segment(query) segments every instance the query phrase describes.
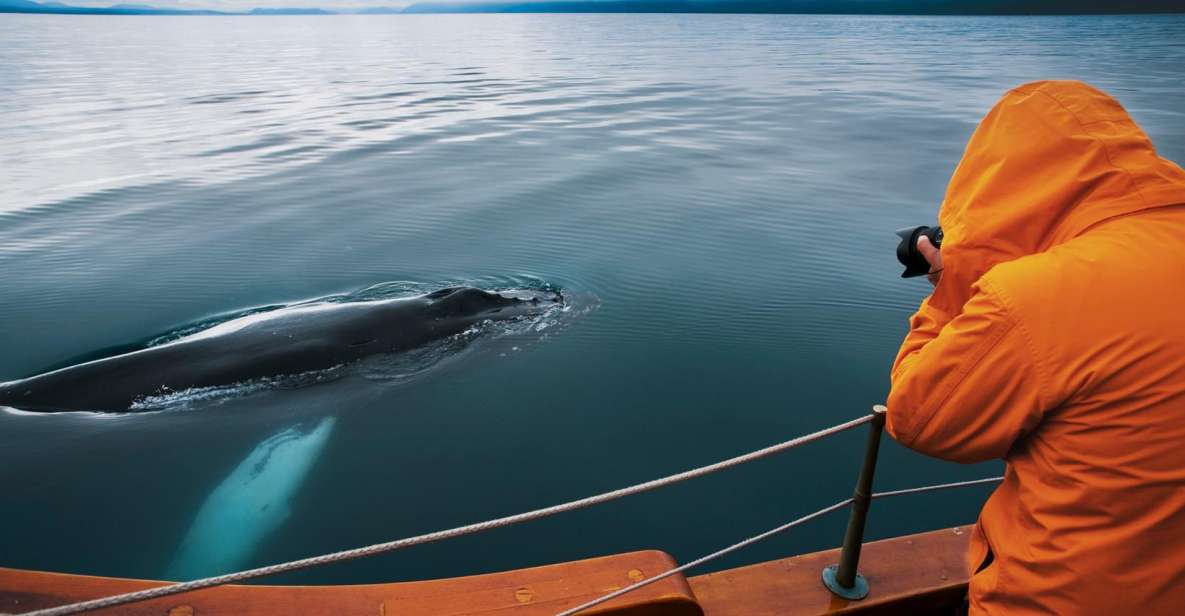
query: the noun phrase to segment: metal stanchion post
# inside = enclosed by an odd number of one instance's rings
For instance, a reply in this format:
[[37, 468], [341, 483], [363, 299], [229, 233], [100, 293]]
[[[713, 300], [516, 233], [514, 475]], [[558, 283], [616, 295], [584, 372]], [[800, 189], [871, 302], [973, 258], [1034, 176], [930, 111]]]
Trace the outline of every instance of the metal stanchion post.
[[853, 496], [849, 520], [844, 540], [839, 564], [826, 567], [822, 574], [823, 583], [834, 594], [847, 600], [861, 600], [869, 594], [869, 587], [866, 579], [857, 572], [867, 514], [871, 502], [872, 486], [879, 448], [887, 410], [883, 405], [875, 405], [873, 409], [874, 417], [871, 423], [863, 463]]

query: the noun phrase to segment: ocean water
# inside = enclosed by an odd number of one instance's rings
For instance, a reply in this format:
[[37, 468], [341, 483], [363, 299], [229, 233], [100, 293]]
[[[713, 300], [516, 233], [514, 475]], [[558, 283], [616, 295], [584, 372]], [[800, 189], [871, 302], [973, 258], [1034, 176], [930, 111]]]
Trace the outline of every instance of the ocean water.
[[[431, 289], [460, 282], [492, 288], [555, 286], [572, 298], [572, 310], [550, 324], [494, 334], [440, 357], [356, 369], [305, 387], [249, 387], [233, 395], [193, 396], [143, 414], [0, 414], [0, 566], [136, 577], [193, 577], [418, 534], [586, 496], [722, 459], [862, 415], [888, 392], [887, 369], [927, 283], [898, 278], [893, 229], [932, 222], [946, 183], [976, 122], [1007, 88], [1036, 79], [1083, 79], [1116, 95], [1168, 158], [1185, 162], [1185, 17], [916, 17], [656, 15], [510, 15], [283, 17], [0, 16], [0, 381], [190, 331], [258, 307]], [[421, 579], [478, 573], [646, 548], [663, 548], [683, 562], [849, 496], [865, 437], [859, 430], [688, 484], [521, 526], [276, 578], [272, 582], [331, 583]], [[868, 531], [872, 539], [972, 522], [989, 490], [975, 488], [875, 503]], [[876, 483], [883, 490], [995, 474], [998, 464], [965, 467], [928, 459], [886, 442]], [[712, 565], [725, 567], [838, 545], [845, 517], [835, 514]]]

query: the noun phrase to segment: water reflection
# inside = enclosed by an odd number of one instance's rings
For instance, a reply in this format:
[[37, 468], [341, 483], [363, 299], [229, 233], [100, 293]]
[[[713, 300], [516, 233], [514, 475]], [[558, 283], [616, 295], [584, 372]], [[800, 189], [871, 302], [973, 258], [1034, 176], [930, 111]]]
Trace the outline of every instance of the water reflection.
[[[0, 565], [159, 578], [212, 486], [264, 438], [309, 418], [337, 416], [332, 442], [292, 499], [294, 515], [249, 557], [262, 564], [387, 540], [543, 506], [705, 463], [851, 418], [884, 398], [892, 356], [928, 283], [900, 280], [893, 229], [934, 220], [945, 185], [975, 124], [1004, 90], [1033, 79], [1081, 78], [1116, 95], [1169, 159], [1185, 161], [1185, 17], [884, 17], [773, 15], [507, 15], [292, 18], [5, 16], [0, 25], [0, 381], [251, 306], [285, 305], [391, 281], [544, 280], [600, 302], [587, 318], [529, 350], [511, 336], [447, 358], [415, 377], [423, 362], [376, 364], [331, 384], [193, 404], [193, 410], [116, 418], [0, 416]], [[276, 582], [356, 582], [461, 575], [658, 546], [685, 560], [847, 495], [863, 443], [855, 434], [737, 472], [568, 517], [272, 579]], [[961, 492], [885, 504], [868, 529], [872, 538], [969, 522], [983, 495]], [[895, 486], [983, 476], [983, 472], [923, 459], [888, 443], [878, 477]], [[843, 531], [841, 520], [752, 549], [728, 565], [831, 547]], [[139, 549], [126, 549], [130, 524]], [[522, 336], [528, 343], [557, 329]]]

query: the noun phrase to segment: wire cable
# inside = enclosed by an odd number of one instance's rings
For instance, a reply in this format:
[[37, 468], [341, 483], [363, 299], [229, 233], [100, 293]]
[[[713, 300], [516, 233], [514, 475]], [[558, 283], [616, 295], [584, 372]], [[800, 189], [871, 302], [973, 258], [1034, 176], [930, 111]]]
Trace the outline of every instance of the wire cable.
[[[854, 501], [851, 497], [792, 521], [744, 540], [675, 568], [636, 583], [559, 613], [555, 616], [571, 616], [586, 609], [599, 605], [653, 583], [695, 567], [778, 534], [788, 529], [849, 505]], [[875, 493], [871, 495], [873, 499], [962, 487], [980, 484], [999, 482], [1003, 476], [957, 482]]]
[[216, 576], [205, 578], [23, 613], [21, 616], [64, 616], [182, 593], [315, 566], [378, 554], [412, 546], [466, 535], [529, 521], [598, 504], [709, 474], [762, 458], [851, 429], [871, 421], [876, 414], [871, 413], [849, 421], [732, 458], [665, 477], [570, 502], [468, 525], [402, 539]]

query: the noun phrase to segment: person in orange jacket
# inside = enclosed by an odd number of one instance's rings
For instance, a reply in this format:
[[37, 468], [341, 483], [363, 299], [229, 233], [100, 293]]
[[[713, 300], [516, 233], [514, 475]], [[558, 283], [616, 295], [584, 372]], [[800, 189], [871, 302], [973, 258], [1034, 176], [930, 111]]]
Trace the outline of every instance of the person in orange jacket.
[[897, 441], [924, 454], [965, 464], [1003, 458], [1007, 466], [1004, 480], [984, 505], [971, 540], [969, 597], [971, 614], [1185, 615], [1185, 170], [1158, 155], [1149, 139], [1114, 98], [1081, 82], [1047, 81], [1023, 85], [1005, 94], [976, 129], [950, 182], [938, 216], [945, 235], [939, 251], [924, 237], [917, 246], [930, 263], [933, 293], [921, 303], [892, 368], [886, 428]]

